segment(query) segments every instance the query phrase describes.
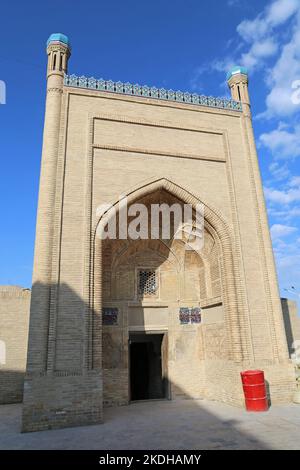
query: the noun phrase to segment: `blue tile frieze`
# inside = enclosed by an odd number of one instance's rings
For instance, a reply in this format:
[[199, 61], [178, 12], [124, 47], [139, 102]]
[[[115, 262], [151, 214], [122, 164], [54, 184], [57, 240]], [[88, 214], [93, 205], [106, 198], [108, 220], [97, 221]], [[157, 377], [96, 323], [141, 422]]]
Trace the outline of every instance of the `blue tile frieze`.
[[116, 325], [118, 324], [118, 308], [103, 308], [102, 311], [102, 315], [103, 325], [107, 326]]
[[88, 78], [84, 76], [77, 76], [73, 74], [64, 76], [64, 85], [70, 87], [84, 88], [121, 94], [151, 98], [176, 102], [192, 104], [222, 109], [238, 111], [242, 112], [242, 104], [241, 102], [229, 99], [217, 98], [211, 96], [197, 95], [199, 94], [171, 90], [134, 84], [119, 82], [114, 82], [110, 80], [96, 79], [92, 77]]
[[200, 324], [201, 322], [201, 308], [199, 307], [187, 308], [189, 307], [181, 307], [179, 310], [179, 320], [181, 324]]
[[190, 313], [189, 308], [183, 307], [181, 307], [179, 311], [179, 319], [181, 324], [189, 324], [190, 322]]

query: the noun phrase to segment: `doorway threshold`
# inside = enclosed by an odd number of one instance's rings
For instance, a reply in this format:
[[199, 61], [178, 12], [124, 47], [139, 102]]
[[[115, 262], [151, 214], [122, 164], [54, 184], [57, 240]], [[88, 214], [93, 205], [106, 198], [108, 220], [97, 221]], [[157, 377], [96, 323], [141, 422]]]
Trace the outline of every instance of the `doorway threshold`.
[[165, 397], [166, 398], [158, 398], [148, 399], [132, 400], [128, 403], [131, 404], [141, 403], [150, 402], [154, 402], [169, 401], [173, 401], [169, 398]]

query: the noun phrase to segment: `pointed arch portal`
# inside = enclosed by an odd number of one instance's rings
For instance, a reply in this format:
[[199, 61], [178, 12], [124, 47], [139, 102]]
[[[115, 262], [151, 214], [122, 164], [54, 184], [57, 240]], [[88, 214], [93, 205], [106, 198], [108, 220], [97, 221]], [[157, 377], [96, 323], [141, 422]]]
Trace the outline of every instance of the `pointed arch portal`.
[[[163, 191], [182, 203], [189, 204], [194, 208], [200, 203], [204, 204], [204, 227], [213, 239], [217, 246], [219, 251], [221, 289], [226, 331], [224, 348], [228, 353], [227, 359], [237, 362], [243, 361], [247, 355], [245, 348], [245, 343], [243, 323], [243, 314], [238, 293], [239, 275], [234, 262], [234, 248], [233, 235], [230, 228], [219, 212], [211, 207], [197, 196], [166, 178], [161, 178], [142, 185], [126, 194], [128, 205], [138, 202]], [[89, 365], [92, 368], [100, 367], [102, 355], [101, 348], [101, 312], [106, 299], [103, 290], [104, 277], [103, 272], [103, 246], [105, 242], [96, 236], [97, 228], [101, 220], [100, 216], [93, 229], [92, 244], [93, 259], [92, 257], [90, 311], [92, 316], [89, 340], [91, 347], [91, 361]], [[118, 205], [116, 201], [113, 206]], [[153, 249], [157, 251], [159, 247]]]

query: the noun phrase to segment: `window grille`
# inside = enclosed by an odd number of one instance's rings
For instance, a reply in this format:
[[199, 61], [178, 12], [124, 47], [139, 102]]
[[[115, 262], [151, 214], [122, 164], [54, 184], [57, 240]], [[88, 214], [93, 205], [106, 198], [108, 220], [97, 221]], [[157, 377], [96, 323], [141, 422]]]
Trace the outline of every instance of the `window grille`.
[[139, 270], [138, 277], [138, 291], [140, 295], [155, 295], [157, 292], [157, 278], [155, 270]]

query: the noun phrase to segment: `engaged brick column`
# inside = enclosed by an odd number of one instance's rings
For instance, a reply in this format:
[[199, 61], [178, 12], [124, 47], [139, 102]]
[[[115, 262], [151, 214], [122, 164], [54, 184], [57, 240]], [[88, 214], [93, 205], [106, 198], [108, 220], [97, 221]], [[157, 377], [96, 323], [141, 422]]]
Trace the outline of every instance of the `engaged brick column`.
[[[242, 102], [243, 112], [242, 118], [245, 146], [248, 157], [248, 168], [251, 185], [251, 194], [255, 215], [255, 220], [258, 238], [258, 244], [265, 296], [266, 306], [265, 306], [268, 325], [268, 329], [263, 339], [261, 337], [260, 344], [253, 345], [256, 352], [255, 359], [260, 360], [264, 359], [276, 362], [288, 362], [288, 353], [282, 316], [278, 284], [275, 264], [271, 241], [262, 183], [260, 173], [253, 129], [250, 100], [248, 90], [248, 77], [247, 70], [243, 67], [234, 67], [228, 75], [228, 85], [231, 91], [232, 98]], [[256, 321], [253, 321], [252, 332], [258, 333], [260, 326], [259, 318], [260, 312], [256, 314], [252, 311], [252, 316], [257, 315]]]
[[47, 51], [48, 57], [47, 80], [47, 90], [41, 170], [36, 231], [31, 310], [31, 325], [29, 341], [28, 370], [45, 370], [47, 358], [47, 343], [49, 320], [49, 313], [51, 282], [54, 207], [56, 184], [56, 175], [59, 139], [62, 94], [63, 90], [64, 73], [67, 72], [67, 61], [70, 55], [69, 46], [60, 40], [50, 40], [48, 44]]
[[[22, 432], [102, 422], [102, 381], [101, 370], [82, 368], [79, 360], [75, 368], [68, 360], [76, 350], [76, 345], [86, 342], [84, 328], [76, 327], [77, 342], [73, 343], [74, 331], [68, 326], [75, 323], [73, 306], [78, 303], [85, 312], [81, 295], [53, 274], [60, 268], [59, 250], [60, 236], [57, 226], [57, 215], [64, 205], [58, 207], [57, 200], [63, 197], [63, 190], [60, 184], [63, 171], [60, 164], [60, 155], [61, 130], [63, 126], [64, 74], [67, 70], [67, 62], [70, 55], [70, 45], [67, 37], [59, 32], [50, 36], [47, 45], [48, 62], [47, 81], [47, 93], [42, 157], [36, 235], [34, 269], [30, 319], [28, 357], [24, 386], [24, 397], [22, 423]], [[61, 364], [57, 367], [57, 328], [56, 313], [68, 312], [68, 320], [58, 328], [59, 333], [64, 335], [63, 348], [67, 344], [69, 355], [63, 353]], [[62, 304], [58, 305], [56, 293], [64, 297]]]

